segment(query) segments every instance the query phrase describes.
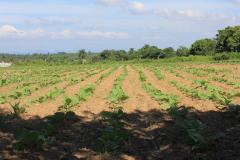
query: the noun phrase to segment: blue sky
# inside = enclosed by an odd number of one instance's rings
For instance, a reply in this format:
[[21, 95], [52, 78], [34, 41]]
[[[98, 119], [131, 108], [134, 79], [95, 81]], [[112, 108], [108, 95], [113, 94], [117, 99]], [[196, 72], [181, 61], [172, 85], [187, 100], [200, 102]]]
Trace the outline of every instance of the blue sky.
[[217, 30], [233, 25], [240, 25], [240, 0], [169, 0], [167, 1], [159, 0], [66, 0], [0, 0], [0, 52], [23, 53], [46, 52], [71, 51], [76, 51], [83, 48], [93, 51], [99, 51], [105, 49], [118, 49], [139, 48], [146, 44], [156, 45], [161, 48], [172, 46], [175, 48], [181, 45], [190, 46], [193, 41], [202, 38], [210, 38], [215, 36]]

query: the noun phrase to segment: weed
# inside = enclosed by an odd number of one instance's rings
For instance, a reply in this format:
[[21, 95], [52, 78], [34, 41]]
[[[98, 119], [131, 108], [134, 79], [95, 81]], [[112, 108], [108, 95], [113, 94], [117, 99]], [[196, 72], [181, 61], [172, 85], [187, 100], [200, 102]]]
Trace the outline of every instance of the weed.
[[139, 79], [143, 82], [147, 81], [146, 80], [146, 77], [144, 73], [141, 71], [139, 71]]
[[58, 95], [59, 97], [59, 95], [64, 93], [64, 90], [62, 89], [55, 88], [54, 90], [49, 92], [45, 97], [46, 100], [55, 100]]
[[87, 86], [80, 89], [76, 95], [77, 98], [79, 102], [82, 101], [88, 100], [86, 99], [91, 96], [92, 96], [93, 92], [94, 93], [96, 86], [93, 84], [89, 84], [91, 85], [87, 85]]
[[17, 91], [13, 93], [14, 94], [9, 95], [9, 97], [15, 99], [19, 99], [23, 94], [21, 92]]
[[67, 84], [70, 86], [78, 83], [79, 81], [76, 79], [70, 79], [69, 83]]
[[2, 104], [6, 103], [6, 97], [2, 95], [0, 95], [0, 104]]
[[20, 102], [14, 104], [10, 104], [10, 105], [13, 110], [13, 114], [18, 115], [23, 114], [21, 113], [25, 113], [25, 108], [20, 105]]
[[163, 74], [161, 73], [160, 69], [156, 68], [152, 69], [152, 70], [157, 78], [160, 80], [163, 80], [165, 78]]
[[1, 79], [0, 82], [0, 86], [2, 86], [6, 84], [7, 84], [7, 79]]

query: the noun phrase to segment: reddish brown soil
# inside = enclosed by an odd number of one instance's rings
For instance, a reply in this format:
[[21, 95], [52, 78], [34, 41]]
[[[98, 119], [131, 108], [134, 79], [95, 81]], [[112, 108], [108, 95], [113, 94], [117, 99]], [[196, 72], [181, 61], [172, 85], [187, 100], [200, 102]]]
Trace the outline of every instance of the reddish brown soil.
[[[12, 100], [11, 103], [12, 104], [20, 102], [21, 106], [28, 106], [28, 102], [29, 104], [30, 100], [33, 100], [41, 96], [44, 96], [56, 87], [59, 88], [68, 88], [67, 84], [69, 83], [65, 81], [60, 83], [59, 83], [46, 87], [40, 88], [39, 90], [32, 92], [32, 94], [28, 96], [24, 97], [20, 97], [20, 98], [16, 100]], [[0, 109], [3, 109], [5, 111], [11, 112], [12, 110], [9, 103], [5, 103], [0, 105]], [[81, 77], [85, 75], [84, 73], [80, 74], [78, 72], [77, 76], [81, 76]], [[30, 105], [33, 106], [35, 105]]]
[[[54, 101], [45, 103], [27, 108], [28, 113], [21, 116], [10, 117], [0, 129], [0, 159], [18, 160], [20, 159], [39, 160], [52, 159], [50, 160], [65, 159], [114, 160], [162, 160], [166, 159], [179, 160], [204, 159], [209, 160], [238, 160], [240, 156], [240, 145], [239, 140], [240, 134], [240, 112], [236, 110], [231, 112], [224, 110], [217, 110], [214, 103], [210, 101], [204, 101], [193, 99], [168, 84], [168, 81], [174, 80], [187, 86], [193, 86], [190, 81], [177, 77], [172, 74], [162, 70], [165, 80], [158, 80], [154, 74], [148, 70], [144, 70], [148, 82], [163, 92], [177, 94], [180, 98], [180, 105], [187, 107], [195, 107], [190, 109], [190, 114], [200, 121], [205, 125], [210, 135], [214, 136], [213, 146], [206, 150], [194, 150], [186, 131], [178, 125], [174, 119], [166, 110], [161, 109], [159, 103], [151, 98], [142, 88], [138, 73], [131, 67], [127, 65], [128, 75], [122, 85], [124, 92], [130, 97], [121, 104], [124, 108], [125, 114], [119, 118], [127, 132], [129, 137], [119, 145], [115, 152], [110, 153], [99, 153], [96, 142], [103, 132], [108, 126], [100, 120], [99, 111], [108, 110], [113, 105], [108, 103], [106, 98], [112, 87], [115, 79], [122, 73], [122, 68], [118, 69], [108, 77], [105, 78], [96, 89], [93, 95], [87, 101], [80, 104], [76, 111], [77, 115], [74, 120], [65, 120], [55, 127], [56, 132], [52, 135], [47, 135], [46, 144], [39, 148], [33, 147], [23, 151], [14, 151], [12, 146], [17, 140], [16, 134], [19, 130], [24, 128], [31, 131], [36, 131], [40, 133], [46, 133], [47, 127], [49, 127], [49, 121], [44, 117], [55, 113], [61, 104], [61, 96]], [[78, 84], [66, 88], [66, 95], [72, 96], [83, 86], [94, 83], [99, 78], [102, 73], [99, 73]], [[0, 113], [4, 112], [0, 107]]]
[[10, 84], [0, 87], [0, 93], [8, 94], [9, 93], [19, 85], [16, 83], [13, 84]]
[[[58, 96], [55, 101], [47, 102], [37, 105], [32, 106], [28, 108], [27, 109], [27, 115], [31, 115], [32, 116], [36, 115], [41, 117], [45, 117], [45, 116], [53, 114], [57, 111], [59, 106], [61, 106], [63, 97], [62, 96]], [[69, 96], [69, 97], [73, 96], [78, 92], [80, 88], [89, 84], [91, 84], [95, 82], [101, 75], [109, 70], [110, 69], [106, 70], [84, 80], [84, 81], [77, 84], [69, 87], [65, 89], [65, 95]]]
[[93, 96], [92, 96], [86, 101], [81, 103], [74, 111], [75, 113], [79, 115], [90, 116], [95, 114], [99, 114], [101, 112], [105, 110], [109, 110], [109, 109], [112, 105], [107, 101], [107, 97], [111, 90], [113, 86], [115, 80], [122, 72], [122, 68], [118, 68], [117, 70], [108, 77], [104, 78], [100, 84], [96, 89], [94, 92]]
[[124, 91], [129, 98], [123, 103], [124, 111], [129, 113], [138, 110], [144, 111], [148, 111], [154, 108], [156, 109], [160, 108], [159, 102], [158, 102], [154, 100], [142, 89], [142, 85], [139, 79], [139, 75], [138, 74], [132, 67], [128, 66], [127, 69], [128, 71], [128, 75], [123, 82], [122, 87]]

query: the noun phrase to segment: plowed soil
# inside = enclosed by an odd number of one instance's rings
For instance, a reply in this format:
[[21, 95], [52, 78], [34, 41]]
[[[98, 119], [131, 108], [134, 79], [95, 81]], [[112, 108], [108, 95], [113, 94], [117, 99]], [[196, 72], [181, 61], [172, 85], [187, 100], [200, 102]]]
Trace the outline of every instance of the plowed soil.
[[[231, 107], [224, 105], [222, 109], [218, 108], [218, 104], [210, 100], [200, 100], [189, 96], [168, 83], [171, 81], [175, 81], [190, 88], [196, 88], [197, 85], [192, 82], [192, 80], [210, 78], [208, 77], [199, 77], [178, 69], [176, 64], [174, 71], [180, 74], [182, 78], [168, 71], [164, 70], [165, 66], [155, 64], [161, 71], [165, 78], [160, 81], [149, 67], [147, 63], [143, 65], [127, 64], [124, 65], [114, 64], [109, 65], [108, 69], [91, 76], [76, 84], [68, 86], [66, 81], [47, 87], [40, 89], [29, 96], [21, 98], [12, 102], [20, 101], [20, 104], [25, 105], [31, 100], [47, 94], [51, 90], [55, 87], [64, 89], [65, 93], [58, 96], [55, 100], [51, 100], [38, 104], [33, 104], [25, 108], [27, 113], [21, 114], [11, 114], [12, 109], [8, 103], [0, 104], [0, 160], [18, 160], [22, 159], [37, 160], [151, 160], [190, 160], [194, 159], [213, 160], [239, 160], [240, 154], [240, 123], [239, 97], [235, 98]], [[54, 115], [62, 104], [63, 96], [73, 97], [83, 87], [89, 84], [95, 84], [99, 77], [103, 74], [109, 72], [114, 65], [121, 66], [108, 76], [102, 79], [101, 83], [97, 85], [92, 95], [77, 105], [71, 110], [76, 114], [68, 119], [65, 117], [59, 122], [51, 122], [50, 116]], [[189, 111], [185, 117], [177, 121], [175, 116], [166, 109], [161, 106], [162, 102], [154, 100], [142, 87], [143, 83], [149, 83], [155, 88], [159, 90], [163, 93], [175, 95], [179, 97], [178, 109], [186, 109]], [[127, 66], [126, 67], [128, 74], [122, 82], [121, 86], [128, 99], [122, 101], [117, 104], [109, 103], [108, 96], [112, 89], [115, 81], [124, 71], [123, 65]], [[234, 71], [227, 76], [234, 77], [233, 73], [240, 73], [239, 64], [188, 64], [184, 63], [180, 64], [179, 68], [185, 68], [189, 67], [204, 68], [211, 67], [220, 69], [223, 68]], [[36, 144], [24, 150], [16, 150], [16, 142], [19, 142], [19, 131], [24, 129], [33, 132], [33, 137], [24, 137], [28, 140], [34, 138], [23, 145], [33, 144], [35, 139], [45, 141], [41, 144]], [[210, 80], [210, 84], [226, 90], [240, 91], [240, 90], [226, 84]], [[75, 79], [79, 79], [87, 73], [87, 68], [86, 72], [80, 74], [76, 71], [72, 70], [62, 73], [62, 77], [69, 78], [67, 74], [75, 75]], [[204, 141], [206, 137], [210, 139], [202, 149], [197, 148], [199, 138]], [[122, 115], [112, 115], [113, 107], [122, 107], [123, 111]], [[0, 88], [0, 91], [5, 92], [14, 88], [16, 84], [10, 84]], [[101, 112], [106, 110], [112, 119], [108, 122], [102, 118]], [[146, 78], [146, 82], [140, 81], [138, 70], [142, 70]], [[122, 137], [121, 126], [127, 134], [127, 139], [119, 140], [118, 136]], [[102, 152], [109, 145], [114, 148], [112, 151]], [[195, 120], [193, 124], [192, 119], [184, 120], [189, 117]], [[203, 132], [195, 132], [203, 128]], [[200, 91], [205, 90], [202, 88], [198, 88]], [[37, 137], [35, 133], [42, 135]], [[182, 124], [187, 122], [187, 126]], [[220, 72], [217, 76], [221, 76]], [[196, 128], [199, 124], [200, 128]], [[211, 76], [216, 73], [208, 75]]]

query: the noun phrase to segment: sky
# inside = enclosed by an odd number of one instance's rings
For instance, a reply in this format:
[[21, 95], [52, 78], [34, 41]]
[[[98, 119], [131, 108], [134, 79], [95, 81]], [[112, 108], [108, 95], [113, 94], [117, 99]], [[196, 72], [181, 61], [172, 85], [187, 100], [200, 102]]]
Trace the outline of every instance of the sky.
[[203, 38], [212, 38], [217, 34], [217, 30], [222, 29], [228, 26], [240, 25], [240, 0], [158, 0], [40, 0], [0, 0], [0, 53], [32, 53], [43, 52], [43, 53], [64, 51], [69, 52], [74, 52], [80, 49], [85, 49], [89, 51], [100, 51], [104, 49], [120, 49], [139, 48], [146, 44], [154, 45], [163, 48], [171, 46], [175, 48], [182, 46], [190, 46], [195, 40]]

